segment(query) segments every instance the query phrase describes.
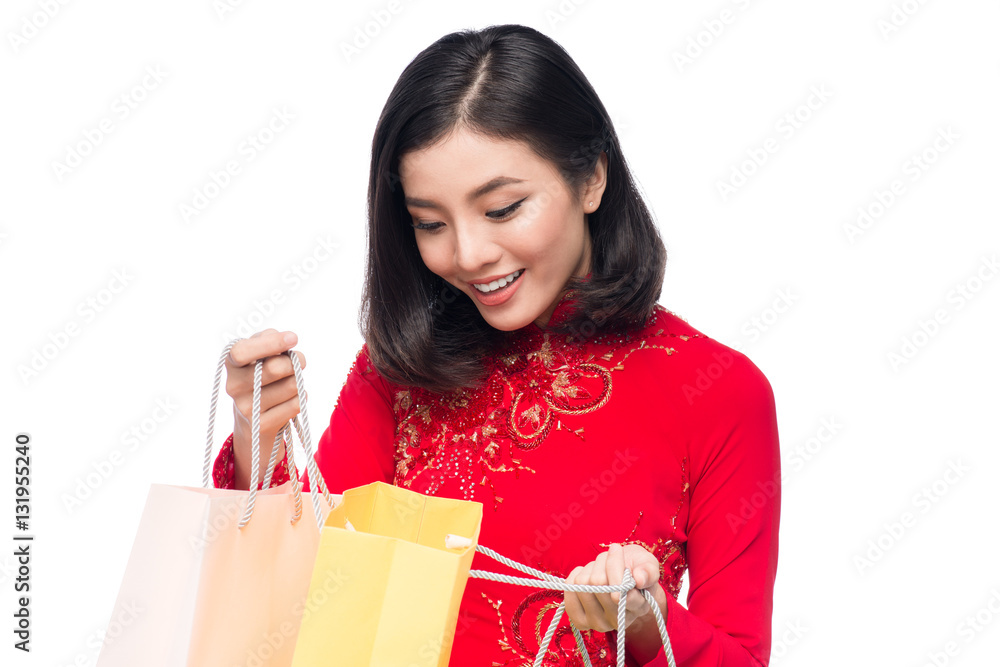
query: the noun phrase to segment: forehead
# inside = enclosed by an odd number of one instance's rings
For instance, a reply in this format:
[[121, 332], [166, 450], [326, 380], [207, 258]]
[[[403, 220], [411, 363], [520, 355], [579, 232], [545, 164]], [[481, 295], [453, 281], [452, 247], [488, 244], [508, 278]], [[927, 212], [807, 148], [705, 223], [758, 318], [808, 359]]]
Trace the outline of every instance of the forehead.
[[526, 144], [520, 141], [488, 137], [463, 128], [454, 130], [437, 143], [419, 150], [406, 153], [400, 158], [399, 173], [403, 188], [407, 195], [421, 196], [446, 190], [464, 193], [472, 190], [493, 178], [503, 175], [524, 180], [548, 180], [559, 173], [551, 163], [541, 158]]

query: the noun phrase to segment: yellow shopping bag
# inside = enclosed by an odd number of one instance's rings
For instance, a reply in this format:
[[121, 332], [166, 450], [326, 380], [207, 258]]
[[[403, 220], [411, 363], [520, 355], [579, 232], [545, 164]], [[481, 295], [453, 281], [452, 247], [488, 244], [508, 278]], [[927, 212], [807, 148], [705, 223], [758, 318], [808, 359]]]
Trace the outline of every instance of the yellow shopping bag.
[[[343, 492], [343, 501], [330, 511], [323, 528], [291, 667], [346, 666], [447, 667], [462, 599], [479, 536], [482, 514], [482, 503], [429, 496], [379, 481]], [[469, 538], [472, 544], [451, 550], [445, 546], [448, 533]]]

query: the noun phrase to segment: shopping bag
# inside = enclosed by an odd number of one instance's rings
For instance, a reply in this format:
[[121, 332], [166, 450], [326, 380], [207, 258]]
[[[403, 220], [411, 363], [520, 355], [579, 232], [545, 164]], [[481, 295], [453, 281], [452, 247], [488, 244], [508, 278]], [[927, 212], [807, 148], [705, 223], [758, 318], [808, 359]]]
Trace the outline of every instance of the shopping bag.
[[[313, 459], [300, 366], [296, 356], [290, 353], [299, 388], [301, 423], [297, 418], [282, 428], [275, 440], [261, 490], [229, 490], [212, 488], [209, 479], [215, 411], [222, 367], [234, 340], [227, 345], [217, 367], [211, 403], [203, 482], [204, 487], [151, 484], [112, 616], [127, 608], [132, 617], [127, 627], [105, 635], [97, 667], [217, 667], [235, 665], [287, 667], [291, 662], [323, 523], [337, 497], [329, 495]], [[319, 492], [306, 495], [313, 501], [305, 503], [295, 464], [290, 427], [293, 423], [305, 450], [311, 479], [319, 479]], [[255, 372], [251, 479], [258, 480], [261, 362], [257, 360]], [[286, 440], [290, 481], [270, 487], [279, 443]]]
[[[341, 502], [328, 515], [322, 531], [292, 665], [296, 667], [342, 666], [417, 667], [443, 667], [448, 665], [462, 597], [478, 539], [482, 517], [482, 503], [429, 496], [381, 482], [345, 490]], [[468, 538], [465, 547], [447, 549], [445, 538], [450, 533]]]

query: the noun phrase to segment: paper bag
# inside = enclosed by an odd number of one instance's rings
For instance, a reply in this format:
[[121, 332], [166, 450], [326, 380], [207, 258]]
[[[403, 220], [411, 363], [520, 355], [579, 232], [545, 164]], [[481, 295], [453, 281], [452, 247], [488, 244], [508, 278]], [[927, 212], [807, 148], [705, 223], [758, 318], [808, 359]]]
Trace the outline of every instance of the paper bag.
[[[226, 346], [217, 364], [209, 414], [202, 487], [151, 484], [112, 616], [128, 611], [130, 622], [105, 636], [96, 667], [230, 667], [289, 667], [292, 658], [324, 520], [339, 496], [330, 495], [314, 461], [299, 360], [289, 350], [298, 388], [302, 420], [294, 417], [275, 438], [261, 489], [233, 490], [211, 488], [209, 480], [215, 414], [223, 364], [236, 339]], [[258, 479], [260, 460], [260, 396], [262, 388], [262, 360], [256, 360], [254, 372], [254, 404], [252, 412], [251, 479]], [[306, 464], [319, 490], [311, 495], [302, 492], [294, 459], [290, 426], [294, 424], [306, 453]], [[280, 442], [285, 444], [291, 480], [275, 487], [270, 486]]]
[[[381, 482], [346, 490], [341, 501], [328, 515], [321, 536], [292, 665], [296, 667], [342, 666], [419, 667], [447, 667], [462, 598], [479, 536], [482, 513], [482, 503], [429, 496]], [[460, 549], [446, 549], [445, 536], [450, 533], [471, 539], [471, 545]]]
[[[257, 493], [252, 519], [242, 529], [236, 528], [247, 502], [248, 491], [151, 484], [115, 607], [134, 610], [135, 619], [116, 636], [106, 636], [96, 667], [213, 667], [237, 665], [290, 666], [319, 539], [312, 503], [302, 502], [302, 518], [292, 524], [291, 481]], [[322, 514], [329, 510], [321, 503]]]

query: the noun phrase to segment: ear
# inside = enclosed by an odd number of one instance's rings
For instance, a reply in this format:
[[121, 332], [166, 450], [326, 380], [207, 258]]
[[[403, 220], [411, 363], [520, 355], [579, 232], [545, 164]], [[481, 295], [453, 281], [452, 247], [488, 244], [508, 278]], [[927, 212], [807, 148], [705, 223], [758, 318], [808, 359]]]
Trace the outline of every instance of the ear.
[[[601, 200], [607, 184], [608, 160], [606, 152], [602, 151], [595, 165], [594, 174], [586, 181], [581, 200], [581, 204], [585, 212], [590, 213], [596, 210], [600, 206]], [[592, 207], [589, 202], [593, 202]]]

